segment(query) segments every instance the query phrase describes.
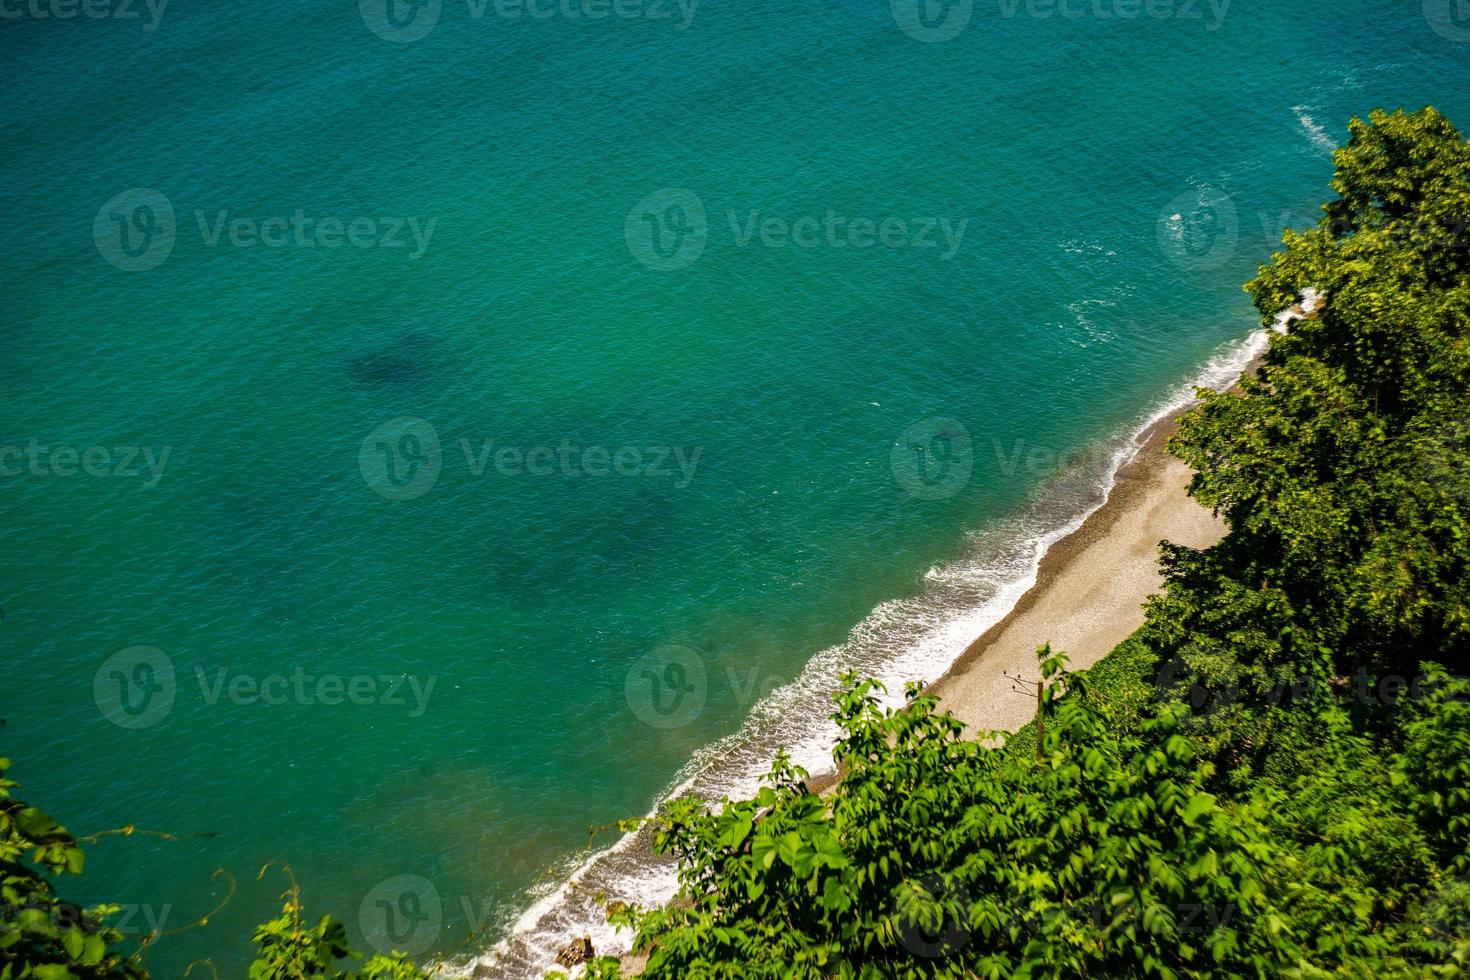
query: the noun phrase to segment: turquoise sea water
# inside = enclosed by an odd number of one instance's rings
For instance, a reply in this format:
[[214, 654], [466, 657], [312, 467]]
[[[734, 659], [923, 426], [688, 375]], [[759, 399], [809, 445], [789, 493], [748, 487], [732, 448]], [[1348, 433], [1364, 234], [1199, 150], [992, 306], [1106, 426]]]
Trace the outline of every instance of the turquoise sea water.
[[[312, 911], [341, 914], [360, 941], [470, 957], [519, 932], [508, 972], [525, 971], [585, 913], [552, 890], [580, 862], [590, 827], [645, 812], [675, 784], [738, 788], [783, 743], [820, 753], [822, 688], [842, 665], [898, 677], [932, 675], [1026, 578], [1036, 542], [1095, 502], [1119, 439], [1215, 359], [1228, 368], [1257, 321], [1240, 286], [1287, 226], [1313, 221], [1347, 117], [1372, 107], [1433, 104], [1470, 127], [1470, 25], [1431, 3], [1156, 4], [1127, 19], [1128, 4], [936, 4], [920, 19], [897, 3], [631, 3], [595, 20], [596, 7], [443, 3], [400, 8], [320, 0], [104, 5], [67, 19], [64, 1], [2, 8], [0, 360], [8, 370], [0, 439], [5, 749], [26, 792], [79, 833], [132, 824], [187, 839], [106, 838], [92, 850], [81, 894], [128, 904], [133, 928], [184, 926], [239, 887], [208, 927], [163, 939], [150, 960], [164, 977], [207, 955], [225, 976], [241, 975], [250, 926], [270, 915], [289, 864]], [[583, 872], [615, 893], [656, 894], [659, 875], [631, 851]]]

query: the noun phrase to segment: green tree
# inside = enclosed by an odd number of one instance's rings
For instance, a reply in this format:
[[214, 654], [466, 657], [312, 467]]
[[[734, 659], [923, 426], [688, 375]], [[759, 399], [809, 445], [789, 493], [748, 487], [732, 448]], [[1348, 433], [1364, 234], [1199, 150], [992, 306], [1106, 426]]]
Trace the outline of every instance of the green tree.
[[[1163, 548], [1166, 582], [1137, 638], [1097, 668], [1100, 688], [1042, 649], [1044, 730], [972, 740], [914, 688], [902, 709], [880, 709], [875, 684], [850, 678], [836, 710], [842, 782], [821, 797], [783, 757], [755, 798], [709, 806], [676, 800], [657, 815], [656, 848], [680, 861], [681, 894], [665, 909], [620, 909], [613, 918], [634, 931], [650, 977], [1462, 976], [1470, 961], [1470, 683], [1456, 678], [1470, 667], [1470, 149], [1433, 109], [1369, 114], [1337, 153], [1333, 200], [1316, 229], [1284, 235], [1285, 246], [1247, 287], [1267, 322], [1314, 289], [1322, 298], [1316, 312], [1273, 339], [1259, 371], [1228, 393], [1203, 392], [1169, 447], [1195, 470], [1190, 493], [1226, 518], [1230, 533], [1212, 549]], [[602, 959], [591, 975], [616, 977], [617, 961]]]

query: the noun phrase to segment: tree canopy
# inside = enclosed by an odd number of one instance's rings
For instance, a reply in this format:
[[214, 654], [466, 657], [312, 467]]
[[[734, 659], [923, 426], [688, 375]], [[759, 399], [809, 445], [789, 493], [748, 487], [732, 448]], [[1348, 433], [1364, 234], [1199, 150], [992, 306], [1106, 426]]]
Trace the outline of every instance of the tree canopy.
[[[1229, 392], [1202, 391], [1168, 447], [1195, 470], [1189, 492], [1228, 521], [1229, 534], [1205, 551], [1164, 544], [1165, 587], [1148, 603], [1145, 627], [1088, 673], [1069, 673], [1064, 655], [1040, 648], [1041, 721], [1012, 737], [967, 733], [916, 685], [901, 708], [881, 708], [877, 682], [850, 677], [837, 702], [839, 783], [824, 796], [783, 755], [752, 800], [672, 800], [653, 818], [657, 849], [680, 863], [680, 895], [663, 908], [611, 907], [610, 918], [629, 930], [647, 978], [848, 978], [1465, 976], [1470, 966], [1470, 411], [1470, 147], [1442, 115], [1430, 109], [1354, 119], [1318, 226], [1291, 233], [1248, 287], [1266, 323], [1314, 289], [1321, 304], [1272, 340], [1259, 368]], [[81, 908], [60, 898], [57, 883], [84, 870], [83, 843], [41, 810], [14, 798], [8, 760], [0, 761], [0, 980], [146, 980], [146, 950], [161, 935], [125, 936], [110, 905]], [[293, 878], [278, 916], [256, 928], [250, 980], [424, 980], [424, 970], [401, 956], [363, 956], [335, 917], [308, 920]], [[587, 965], [592, 978], [620, 977], [620, 960], [605, 956]]]
[[[1427, 108], [1354, 120], [1318, 227], [1292, 233], [1248, 286], [1266, 324], [1314, 290], [1321, 303], [1272, 342], [1258, 370], [1229, 392], [1202, 391], [1168, 447], [1195, 470], [1189, 492], [1228, 521], [1228, 536], [1206, 551], [1164, 545], [1165, 584], [1138, 635], [1087, 675], [1067, 674], [1063, 657], [1042, 649], [1044, 733], [1031, 729], [996, 748], [997, 737], [970, 738], [915, 687], [903, 709], [880, 710], [873, 682], [851, 678], [838, 706], [842, 782], [822, 797], [782, 758], [756, 798], [709, 807], [687, 799], [667, 804], [656, 818], [658, 848], [681, 865], [680, 898], [663, 909], [616, 911], [647, 958], [645, 977], [882, 977], [1463, 975], [1470, 963], [1470, 685], [1463, 679], [1470, 650], [1470, 236], [1470, 148], [1444, 117]], [[592, 972], [612, 978], [621, 967], [609, 957]]]

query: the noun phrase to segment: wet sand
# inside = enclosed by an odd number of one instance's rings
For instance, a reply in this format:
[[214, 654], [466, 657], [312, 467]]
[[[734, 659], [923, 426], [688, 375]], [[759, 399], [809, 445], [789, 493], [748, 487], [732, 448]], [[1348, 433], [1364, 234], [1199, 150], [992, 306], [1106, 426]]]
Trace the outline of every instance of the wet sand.
[[[1197, 548], [1205, 548], [1223, 538], [1227, 526], [1185, 493], [1193, 471], [1165, 451], [1164, 442], [1176, 427], [1172, 418], [1151, 428], [1136, 456], [1120, 470], [1106, 502], [1075, 532], [1052, 545], [1040, 563], [1036, 581], [1007, 616], [972, 642], [947, 673], [928, 688], [940, 698], [940, 706], [964, 722], [969, 732], [1017, 730], [1033, 718], [1035, 699], [1015, 692], [1006, 672], [1033, 681], [1039, 678], [1035, 649], [1045, 643], [1068, 654], [1071, 670], [1090, 668], [1144, 623], [1143, 602], [1162, 585], [1157, 549], [1162, 540]], [[808, 784], [814, 792], [830, 793], [841, 775], [830, 773], [814, 777]], [[633, 977], [641, 969], [643, 957], [623, 956], [626, 974]]]
[[1106, 503], [1072, 534], [1054, 544], [1041, 561], [1036, 582], [1006, 617], [975, 640], [942, 678], [928, 689], [940, 698], [941, 706], [965, 723], [969, 731], [1016, 731], [1033, 717], [1035, 699], [1015, 692], [1006, 672], [1033, 681], [1039, 678], [1035, 650], [1045, 642], [1068, 655], [1071, 669], [1082, 670], [1095, 664], [1144, 623], [1143, 602], [1163, 584], [1158, 564], [1158, 544], [1164, 540], [1196, 548], [1208, 547], [1224, 536], [1227, 526], [1185, 494], [1192, 470], [1164, 451], [1164, 441], [1175, 428], [1172, 419], [1153, 427], [1136, 456], [1120, 472]]

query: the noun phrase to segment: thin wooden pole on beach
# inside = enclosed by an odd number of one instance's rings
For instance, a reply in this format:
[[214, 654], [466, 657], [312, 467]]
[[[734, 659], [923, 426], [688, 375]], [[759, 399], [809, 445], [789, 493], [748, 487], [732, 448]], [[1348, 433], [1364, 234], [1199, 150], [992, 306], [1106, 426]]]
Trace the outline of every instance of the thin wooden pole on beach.
[[1037, 702], [1037, 709], [1036, 714], [1037, 728], [1036, 751], [1038, 760], [1042, 759], [1044, 754], [1043, 748], [1044, 742], [1044, 724], [1043, 697], [1044, 691], [1043, 686], [1044, 682], [1039, 680], [1036, 684], [1036, 691], [1035, 698]]
[[1035, 684], [1035, 694], [1016, 685], [1024, 685], [1029, 686], [1030, 682], [1025, 681], [1022, 677], [1003, 671], [1003, 676], [1013, 681], [1012, 689], [1016, 693], [1033, 698], [1037, 701], [1036, 717], [1036, 754], [1038, 761], [1044, 757], [1043, 745], [1044, 741], [1044, 680], [1038, 680]]

